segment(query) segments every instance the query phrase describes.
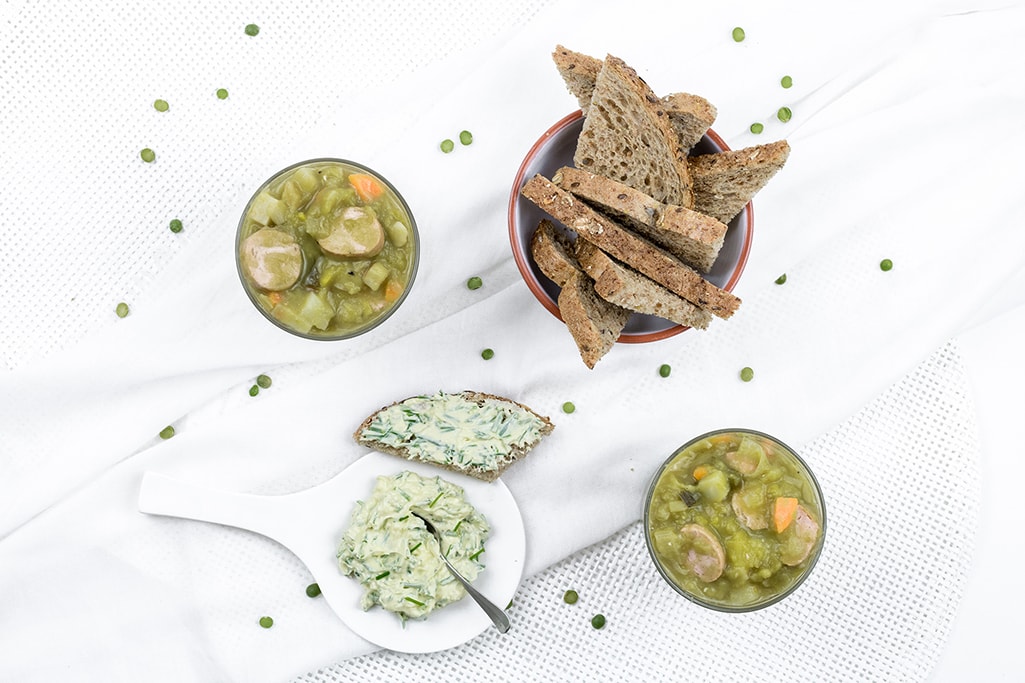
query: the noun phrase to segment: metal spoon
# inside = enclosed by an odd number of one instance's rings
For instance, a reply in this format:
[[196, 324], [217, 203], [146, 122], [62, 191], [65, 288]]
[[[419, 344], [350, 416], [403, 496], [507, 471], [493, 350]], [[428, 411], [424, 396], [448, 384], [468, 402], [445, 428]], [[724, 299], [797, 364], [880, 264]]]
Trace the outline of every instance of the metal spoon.
[[413, 515], [423, 521], [426, 528], [436, 539], [439, 545], [439, 555], [453, 576], [460, 582], [471, 597], [485, 612], [492, 621], [499, 632], [504, 634], [510, 629], [510, 622], [504, 611], [494, 604], [475, 589], [454, 567], [441, 551], [441, 537], [439, 532], [429, 520], [415, 511], [411, 511]]

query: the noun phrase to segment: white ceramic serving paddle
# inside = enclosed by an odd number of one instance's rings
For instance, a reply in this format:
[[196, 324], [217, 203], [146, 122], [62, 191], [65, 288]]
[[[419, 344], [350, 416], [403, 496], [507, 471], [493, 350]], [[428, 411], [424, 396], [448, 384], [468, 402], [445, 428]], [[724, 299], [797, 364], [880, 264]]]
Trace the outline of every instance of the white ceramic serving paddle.
[[522, 576], [525, 553], [525, 537], [522, 519], [511, 493], [501, 481], [489, 483], [375, 452], [368, 454], [331, 479], [312, 488], [290, 494], [270, 496], [221, 491], [176, 480], [160, 473], [148, 472], [143, 476], [138, 503], [141, 512], [222, 524], [262, 534], [285, 546], [307, 566], [331, 608], [356, 634], [381, 647], [409, 653], [432, 652], [453, 647], [472, 638], [491, 626], [491, 621], [472, 600], [466, 598], [435, 611], [424, 620], [401, 622], [399, 617], [378, 607], [364, 612], [359, 606], [363, 588], [355, 579], [343, 575], [337, 565], [336, 550], [356, 501], [368, 497], [378, 476], [389, 476], [408, 469], [424, 476], [439, 476], [464, 488], [467, 500], [483, 514], [492, 528], [483, 559], [487, 565], [473, 585], [501, 605], [510, 602]]

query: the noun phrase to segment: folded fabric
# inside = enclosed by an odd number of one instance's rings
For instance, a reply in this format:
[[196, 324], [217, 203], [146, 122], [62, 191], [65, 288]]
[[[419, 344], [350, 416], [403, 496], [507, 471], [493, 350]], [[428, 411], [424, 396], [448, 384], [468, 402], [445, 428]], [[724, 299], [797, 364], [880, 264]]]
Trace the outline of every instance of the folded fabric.
[[[509, 396], [553, 418], [556, 431], [504, 477], [520, 506], [528, 536], [527, 574], [532, 574], [638, 520], [642, 493], [656, 465], [681, 442], [706, 429], [735, 425], [761, 429], [794, 444], [808, 443], [841, 423], [958, 332], [984, 307], [1020, 303], [1022, 295], [1001, 290], [1021, 267], [1025, 234], [1009, 221], [1018, 197], [1014, 164], [1025, 138], [1013, 106], [1024, 61], [1013, 33], [1025, 17], [1020, 6], [968, 13], [957, 3], [872, 4], [838, 8], [805, 3], [787, 13], [752, 3], [689, 9], [642, 3], [626, 16], [614, 2], [555, 4], [501, 46], [465, 53], [409, 82], [391, 115], [379, 120], [349, 103], [292, 149], [268, 151], [219, 221], [158, 277], [128, 317], [62, 353], [4, 377], [0, 433], [0, 595], [17, 595], [17, 610], [0, 610], [7, 655], [0, 659], [0, 679], [41, 680], [71, 669], [80, 680], [277, 680], [373, 649], [302, 592], [311, 577], [290, 554], [267, 539], [213, 525], [143, 516], [134, 506], [142, 471], [154, 470], [232, 490], [279, 493], [317, 484], [361, 456], [350, 434], [364, 417], [386, 403], [425, 391], [474, 389]], [[593, 372], [584, 367], [561, 323], [533, 300], [513, 265], [506, 237], [505, 210], [516, 168], [536, 137], [575, 106], [549, 58], [559, 42], [588, 53], [617, 52], [660, 92], [686, 90], [708, 97], [720, 112], [715, 128], [733, 148], [786, 136], [793, 150], [787, 166], [755, 200], [755, 245], [737, 292], [745, 302], [734, 318], [651, 345], [620, 345]], [[354, 342], [332, 345], [294, 340], [266, 324], [240, 291], [230, 249], [243, 191], [296, 157], [349, 153], [382, 172], [400, 188], [416, 216], [423, 242], [421, 271], [407, 303], [388, 324]], [[68, 628], [38, 661], [57, 613], [91, 630], [78, 640]], [[443, 156], [436, 145], [462, 128], [474, 131], [474, 145]], [[273, 376], [272, 387], [251, 398], [247, 390], [260, 371]], [[973, 139], [983, 130], [987, 141], [961, 153], [950, 142]], [[746, 24], [748, 39], [737, 45], [728, 34], [737, 23]], [[45, 592], [24, 589], [35, 575], [50, 580]], [[784, 104], [794, 112], [788, 124], [771, 119]], [[985, 244], [984, 268], [965, 258]], [[178, 434], [166, 443], [155, 435], [170, 423]], [[747, 131], [754, 120], [765, 121], [762, 138]], [[276, 618], [269, 631], [256, 623], [264, 613]], [[784, 72], [794, 75], [792, 90], [778, 87]], [[753, 382], [737, 378], [743, 366], [754, 368]], [[477, 291], [464, 285], [475, 274], [485, 282]], [[850, 533], [860, 533], [865, 520], [851, 520]], [[949, 106], [955, 80], [960, 105]]]

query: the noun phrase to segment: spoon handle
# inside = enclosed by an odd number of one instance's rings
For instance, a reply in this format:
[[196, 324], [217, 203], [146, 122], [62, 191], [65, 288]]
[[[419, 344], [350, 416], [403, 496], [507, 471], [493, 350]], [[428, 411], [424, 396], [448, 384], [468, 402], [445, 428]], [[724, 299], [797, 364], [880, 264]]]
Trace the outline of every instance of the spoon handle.
[[474, 601], [482, 608], [492, 621], [498, 631], [503, 634], [509, 631], [510, 625], [509, 619], [505, 612], [480, 593], [454, 568], [450, 562], [444, 555], [439, 553], [450, 572], [463, 586]]

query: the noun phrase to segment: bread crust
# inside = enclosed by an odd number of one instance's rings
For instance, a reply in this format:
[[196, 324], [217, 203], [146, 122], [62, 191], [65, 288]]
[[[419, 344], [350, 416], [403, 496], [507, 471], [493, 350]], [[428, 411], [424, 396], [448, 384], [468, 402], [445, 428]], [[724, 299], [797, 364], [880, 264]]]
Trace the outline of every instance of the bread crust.
[[354, 440], [359, 444], [379, 452], [438, 467], [440, 469], [467, 475], [488, 482], [495, 481], [515, 462], [526, 456], [542, 439], [553, 431], [555, 426], [548, 417], [543, 416], [524, 404], [496, 394], [471, 390], [465, 390], [451, 394], [460, 396], [466, 400], [480, 405], [489, 400], [497, 401], [515, 405], [537, 417], [542, 423], [538, 440], [526, 447], [514, 447], [510, 453], [498, 463], [496, 468], [487, 470], [471, 467], [462, 467], [449, 463], [442, 463], [417, 457], [407, 449], [387, 446], [373, 439], [362, 437], [363, 433], [379, 413], [418, 396], [411, 396], [381, 407], [369, 415], [353, 433]]
[[593, 369], [599, 360], [613, 348], [629, 318], [631, 311], [608, 301], [597, 294], [594, 283], [590, 277], [581, 271], [573, 274], [561, 289], [558, 299], [560, 313], [577, 346], [582, 359], [589, 369]]
[[623, 222], [626, 226], [663, 247], [692, 267], [701, 272], [708, 272], [714, 263], [724, 242], [727, 226], [716, 219], [683, 207], [660, 202], [640, 191], [611, 179], [571, 167], [562, 167], [553, 175], [552, 182], [561, 188], [582, 199], [595, 208]]
[[741, 304], [740, 299], [731, 293], [717, 287], [667, 251], [594, 210], [541, 175], [536, 173], [521, 189], [521, 194], [547, 213], [609, 254], [701, 308], [720, 318], [729, 318]]
[[535, 262], [542, 273], [560, 287], [576, 272], [580, 272], [581, 268], [574, 253], [573, 247], [568, 238], [557, 229], [551, 221], [544, 219], [539, 223], [531, 239], [531, 254]]
[[597, 294], [607, 301], [636, 312], [657, 316], [686, 327], [706, 329], [711, 319], [710, 314], [638, 272], [619, 262], [582, 237], [576, 241], [576, 252], [583, 269], [595, 282], [594, 287]]

